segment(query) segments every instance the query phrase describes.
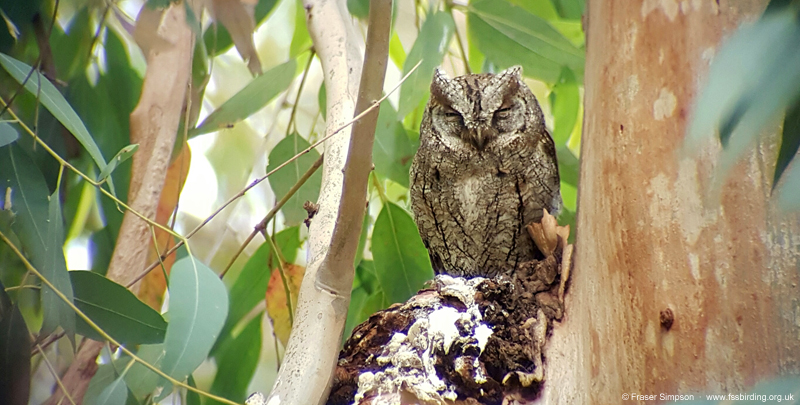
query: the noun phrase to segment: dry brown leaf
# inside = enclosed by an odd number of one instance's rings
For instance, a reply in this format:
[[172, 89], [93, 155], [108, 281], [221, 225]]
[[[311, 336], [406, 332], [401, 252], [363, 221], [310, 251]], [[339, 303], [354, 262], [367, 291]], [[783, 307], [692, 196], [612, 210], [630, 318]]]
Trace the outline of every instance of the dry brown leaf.
[[[286, 346], [292, 327], [288, 310], [285, 291], [279, 269], [273, 269], [266, 292], [266, 306], [268, 315], [272, 323], [275, 335], [284, 347]], [[289, 291], [292, 298], [292, 308], [296, 308], [297, 297], [302, 280], [305, 273], [305, 267], [292, 264], [287, 264], [285, 270], [289, 279]]]
[[248, 68], [253, 76], [261, 75], [262, 69], [255, 46], [253, 38], [253, 32], [255, 29], [255, 19], [254, 14], [257, 1], [253, 0], [212, 0], [212, 4], [211, 11], [215, 20], [222, 24], [228, 31], [232, 39], [237, 50], [241, 56], [248, 64]]

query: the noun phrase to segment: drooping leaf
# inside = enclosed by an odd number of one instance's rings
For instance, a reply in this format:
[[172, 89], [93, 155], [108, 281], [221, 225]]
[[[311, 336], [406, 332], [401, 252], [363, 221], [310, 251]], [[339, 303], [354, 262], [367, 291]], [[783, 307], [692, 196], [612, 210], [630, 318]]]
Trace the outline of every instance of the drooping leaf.
[[18, 139], [19, 135], [16, 129], [12, 126], [6, 122], [0, 122], [0, 147], [2, 147], [16, 141]]
[[[274, 332], [281, 344], [285, 347], [288, 341], [292, 326], [283, 280], [280, 272], [277, 268], [272, 271], [265, 296], [267, 312], [272, 323]], [[288, 264], [285, 268], [287, 278], [286, 283], [291, 297], [292, 307], [293, 311], [296, 307], [298, 294], [303, 277], [305, 273], [305, 267], [292, 264]]]
[[[258, 364], [262, 341], [262, 313], [258, 313], [235, 338], [231, 340], [221, 349], [220, 354], [216, 357], [217, 363], [217, 372], [211, 387], [211, 393], [229, 399], [238, 403], [243, 403], [248, 394], [247, 389]], [[208, 404], [219, 404], [219, 402], [211, 400]]]
[[372, 243], [373, 257], [378, 281], [387, 299], [391, 303], [403, 302], [421, 289], [424, 283], [432, 278], [433, 274], [428, 253], [423, 244], [416, 226], [410, 215], [402, 208], [390, 202], [386, 202], [377, 219], [373, 230]]
[[579, 81], [582, 81], [584, 66], [584, 53], [549, 24], [547, 20], [532, 14], [520, 7], [501, 0], [481, 0], [471, 4], [468, 13], [468, 28], [471, 37], [485, 56], [501, 69], [519, 64], [523, 66], [525, 75], [550, 83], [556, 82], [561, 74], [562, 68], [567, 66], [574, 72]]
[[[139, 300], [131, 291], [101, 275], [88, 271], [70, 271], [69, 275], [73, 286], [76, 306], [113, 338], [119, 342], [127, 345], [160, 343], [164, 340], [167, 324], [160, 314]], [[99, 341], [104, 340], [101, 336], [79, 317], [77, 325], [78, 333]]]
[[[316, 202], [319, 196], [322, 176], [319, 169], [305, 183], [286, 203], [281, 210], [284, 216], [284, 222], [286, 226], [294, 226], [300, 224], [308, 215], [303, 206], [306, 201]], [[269, 177], [269, 183], [277, 199], [283, 198], [319, 157], [319, 152], [312, 150], [295, 160]], [[268, 159], [267, 172], [271, 171], [310, 146], [309, 142], [296, 133], [292, 133], [277, 144], [270, 153]]]
[[254, 79], [250, 83], [215, 110], [196, 128], [189, 131], [190, 137], [211, 132], [230, 127], [245, 119], [265, 106], [280, 93], [288, 88], [294, 78], [296, 71], [296, 61], [292, 59], [286, 63], [276, 66]]
[[95, 404], [98, 405], [116, 405], [123, 404], [126, 402], [128, 394], [128, 389], [122, 376], [120, 376], [105, 388], [97, 398]]
[[24, 405], [28, 404], [30, 392], [31, 344], [30, 334], [18, 307], [12, 303], [2, 283], [0, 283], [0, 349], [0, 369], [14, 372], [0, 372], [0, 396], [9, 405]]
[[104, 181], [116, 168], [119, 164], [129, 159], [138, 149], [139, 144], [133, 144], [125, 147], [121, 149], [101, 172], [96, 181]]
[[[44, 268], [40, 270], [42, 275], [46, 279], [71, 302], [73, 301], [73, 291], [66, 265], [66, 260], [63, 252], [64, 240], [63, 222], [60, 201], [59, 188], [49, 197], [48, 221], [47, 234], [45, 239], [47, 254], [45, 258]], [[57, 295], [53, 289], [43, 283], [42, 288], [42, 302], [44, 309], [44, 319], [40, 334], [46, 336], [55, 330], [56, 326], [61, 326], [74, 344], [74, 335], [76, 326], [75, 313], [64, 300]]]
[[579, 89], [572, 71], [565, 67], [558, 81], [553, 87], [551, 95], [551, 102], [554, 120], [553, 138], [557, 147], [565, 145], [569, 139], [577, 120], [580, 103]]
[[[204, 44], [213, 57], [225, 52], [234, 44], [230, 34], [224, 25], [211, 25], [206, 31], [203, 36]], [[268, 16], [277, 4], [278, 0], [259, 0], [255, 8], [255, 16], [256, 26], [262, 23]]]
[[405, 61], [407, 56], [403, 47], [401, 40], [399, 39], [399, 35], [395, 32], [393, 32], [390, 41], [389, 52], [389, 56], [392, 61], [398, 68], [402, 67]]
[[[97, 145], [80, 118], [63, 96], [45, 76], [36, 71], [31, 74], [27, 81], [24, 81], [33, 68], [25, 63], [4, 54], [0, 53], [0, 65], [19, 83], [25, 83], [25, 88], [32, 94], [38, 97], [44, 107], [53, 114], [66, 129], [70, 131], [86, 150], [101, 170], [105, 168], [106, 161]], [[109, 180], [109, 189], [114, 193], [113, 181]]]
[[407, 188], [409, 184], [409, 171], [416, 149], [410, 140], [401, 122], [397, 120], [397, 114], [387, 99], [381, 104], [375, 134], [375, 138], [373, 146], [373, 158], [375, 170], [378, 174], [402, 185]]
[[793, 107], [788, 110], [784, 119], [782, 138], [781, 145], [776, 165], [773, 181], [773, 190], [779, 182], [783, 173], [789, 164], [797, 155], [798, 148], [800, 148], [800, 100], [798, 100]]
[[215, 19], [224, 26], [227, 31], [229, 37], [233, 42], [242, 58], [247, 62], [248, 68], [253, 76], [261, 75], [261, 65], [257, 54], [253, 37], [253, 32], [255, 29], [255, 2], [248, 0], [212, 0], [211, 7]]
[[684, 143], [685, 154], [699, 149], [702, 141], [715, 134], [718, 128], [720, 140], [724, 148], [716, 169], [718, 179], [723, 178], [757, 137], [763, 128], [773, 120], [798, 98], [800, 90], [800, 23], [792, 10], [765, 14], [757, 23], [738, 30], [722, 48], [709, 69], [708, 83], [702, 91], [694, 110]]
[[[84, 405], [93, 405], [97, 404], [100, 397], [106, 390], [110, 386], [116, 382], [120, 372], [123, 371], [126, 366], [132, 359], [127, 356], [122, 356], [112, 362], [101, 364], [97, 369], [94, 375], [90, 380], [89, 385], [83, 398]], [[116, 402], [119, 404], [125, 404], [124, 398], [121, 402]], [[65, 400], [61, 402], [69, 403], [69, 401]]]
[[191, 255], [175, 262], [170, 277], [169, 289], [170, 295], [169, 320], [165, 340], [165, 353], [162, 363], [162, 371], [181, 382], [205, 360], [223, 325], [228, 313], [228, 295], [225, 286], [216, 274], [202, 262]]
[[560, 181], [571, 185], [577, 188], [579, 176], [579, 160], [567, 147], [561, 147], [556, 150], [559, 169]]
[[418, 62], [422, 61], [421, 65], [415, 70], [401, 86], [399, 99], [398, 114], [398, 119], [401, 120], [419, 105], [422, 100], [428, 95], [429, 88], [434, 69], [441, 64], [444, 56], [449, 46], [455, 27], [452, 17], [449, 13], [441, 11], [429, 15], [421, 27], [420, 32], [405, 61], [403, 68], [404, 75], [408, 73]]
[[[269, 243], [264, 242], [249, 259], [236, 280], [230, 290], [230, 312], [222, 331], [220, 335], [222, 339], [227, 339], [235, 326], [264, 298], [271, 272], [278, 264], [277, 258], [274, 254]], [[290, 263], [294, 261], [300, 245], [299, 232], [299, 227], [295, 226], [279, 232], [275, 236], [275, 243], [280, 249], [285, 260]], [[216, 345], [213, 352], [215, 356], [223, 342], [219, 341]]]

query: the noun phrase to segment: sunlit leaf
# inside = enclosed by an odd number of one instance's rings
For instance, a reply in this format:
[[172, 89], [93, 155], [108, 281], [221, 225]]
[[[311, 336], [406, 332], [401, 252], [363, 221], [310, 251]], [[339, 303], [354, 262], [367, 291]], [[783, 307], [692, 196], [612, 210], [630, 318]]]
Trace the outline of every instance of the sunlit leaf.
[[440, 65], [449, 46], [454, 30], [454, 23], [452, 17], [449, 13], [440, 11], [429, 15], [421, 27], [420, 32], [405, 61], [402, 72], [406, 74], [421, 60], [423, 61], [401, 86], [399, 100], [398, 119], [401, 120], [414, 109], [428, 94], [431, 79], [435, 68]]
[[[37, 71], [33, 72], [26, 82], [26, 78], [31, 71], [32, 67], [7, 55], [0, 53], [0, 63], [11, 76], [19, 83], [25, 82], [25, 87], [28, 91], [39, 99], [44, 107], [48, 109], [59, 122], [67, 128], [84, 147], [100, 169], [105, 169], [106, 161], [94, 140], [79, 117], [62, 95], [48, 79]], [[109, 178], [109, 188], [114, 194], [113, 182]]]
[[394, 303], [403, 302], [416, 293], [423, 285], [427, 281], [433, 278], [433, 274], [428, 253], [423, 244], [415, 223], [409, 214], [402, 208], [390, 202], [386, 202], [377, 219], [373, 230], [372, 243], [372, 252], [378, 281], [389, 302]]
[[[212, 56], [216, 56], [225, 52], [233, 45], [233, 41], [227, 29], [222, 25], [211, 25], [206, 31], [203, 38], [206, 47], [212, 54]], [[279, 0], [259, 0], [255, 8], [255, 16], [256, 26], [261, 24], [273, 10]]]
[[[117, 341], [124, 344], [148, 344], [159, 343], [164, 340], [167, 324], [160, 314], [139, 300], [131, 291], [101, 275], [88, 271], [71, 271], [69, 273], [75, 296], [75, 304], [82, 311], [108, 334]], [[104, 340], [101, 336], [79, 317], [77, 325], [78, 332], [83, 335], [99, 341]]]
[[381, 104], [375, 134], [375, 138], [373, 146], [373, 159], [376, 173], [402, 185], [407, 188], [409, 184], [409, 170], [416, 148], [412, 144], [401, 122], [397, 120], [397, 114], [387, 99]]
[[[286, 203], [281, 210], [284, 216], [284, 225], [293, 226], [300, 224], [308, 215], [303, 206], [306, 201], [316, 202], [319, 196], [322, 176], [321, 170], [317, 170], [293, 196]], [[283, 198], [320, 156], [317, 150], [313, 149], [271, 175], [268, 180], [275, 195], [278, 199]], [[271, 171], [310, 146], [309, 142], [296, 133], [292, 133], [277, 144], [270, 153], [268, 159], [267, 171]]]
[[18, 139], [19, 135], [16, 129], [12, 126], [6, 122], [0, 122], [0, 147], [2, 147], [16, 141]]
[[0, 396], [9, 405], [26, 405], [29, 401], [31, 373], [31, 341], [30, 334], [18, 307], [12, 303], [2, 283], [0, 283], [0, 349], [0, 370], [13, 370], [13, 372], [0, 372]]
[[[275, 335], [284, 347], [286, 346], [292, 326], [283, 280], [280, 272], [276, 267], [271, 274], [265, 295], [267, 312], [272, 323]], [[287, 264], [285, 269], [287, 278], [286, 282], [292, 299], [292, 309], [296, 309], [297, 298], [300, 287], [305, 271], [305, 267], [292, 264]]]
[[279, 94], [288, 88], [294, 78], [296, 69], [296, 61], [293, 59], [288, 62], [277, 66], [252, 80], [250, 83], [215, 110], [196, 128], [189, 131], [190, 137], [211, 132], [230, 127], [250, 116], [265, 106]]
[[[220, 350], [220, 354], [216, 356], [217, 372], [211, 387], [211, 393], [229, 399], [238, 403], [243, 403], [249, 393], [247, 389], [258, 364], [262, 342], [262, 313], [258, 313], [235, 338], [231, 340]], [[221, 404], [216, 401], [210, 400], [207, 404]]]
[[306, 22], [305, 11], [302, 0], [295, 0], [295, 23], [294, 32], [290, 46], [290, 56], [295, 57], [312, 45], [312, 43]]
[[165, 340], [165, 353], [162, 363], [162, 371], [181, 382], [205, 360], [223, 325], [228, 313], [228, 295], [225, 286], [216, 274], [204, 264], [191, 255], [175, 262], [170, 277], [169, 289], [170, 295], [169, 320]]
[[[273, 253], [269, 243], [264, 242], [249, 259], [236, 280], [230, 290], [230, 312], [220, 336], [224, 339], [228, 337], [232, 330], [240, 321], [246, 315], [264, 298], [271, 272], [278, 264], [277, 258]], [[281, 251], [285, 260], [290, 263], [294, 261], [300, 246], [299, 229], [298, 226], [285, 229], [274, 236], [275, 243]], [[222, 342], [218, 342], [214, 350], [215, 355]]]
[[530, 13], [524, 9], [501, 0], [481, 0], [470, 5], [468, 16], [468, 28], [471, 37], [485, 56], [501, 69], [520, 64], [524, 67], [524, 75], [552, 83], [556, 82], [560, 76], [563, 67], [568, 67], [574, 72], [579, 81], [582, 81], [584, 65], [584, 53], [554, 28], [544, 19]]
[[101, 172], [97, 180], [102, 181], [106, 179], [116, 168], [118, 165], [133, 156], [133, 155], [138, 149], [139, 144], [133, 144], [125, 147], [121, 149]]
[[580, 98], [578, 86], [573, 73], [568, 68], [564, 68], [558, 81], [553, 87], [551, 95], [552, 109], [554, 120], [553, 138], [557, 147], [564, 145], [567, 143], [577, 120], [578, 111], [580, 106]]
[[398, 67], [402, 67], [405, 61], [407, 56], [404, 49], [402, 44], [396, 31], [392, 33], [390, 41], [389, 52], [389, 56], [393, 63]]
[[95, 404], [98, 405], [116, 405], [123, 404], [126, 402], [128, 391], [124, 380], [121, 375], [105, 388], [97, 398]]
[[773, 190], [778, 183], [783, 173], [791, 161], [796, 158], [798, 149], [800, 146], [800, 100], [794, 106], [787, 111], [784, 121], [783, 128], [781, 146], [776, 164], [775, 173], [773, 179]]

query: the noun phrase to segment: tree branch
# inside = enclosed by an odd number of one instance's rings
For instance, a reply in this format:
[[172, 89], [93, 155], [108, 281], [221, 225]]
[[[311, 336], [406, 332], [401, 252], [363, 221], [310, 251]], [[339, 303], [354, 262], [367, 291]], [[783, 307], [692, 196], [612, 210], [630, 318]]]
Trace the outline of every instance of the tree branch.
[[[337, 357], [340, 338], [344, 327], [354, 273], [353, 264], [365, 208], [368, 175], [371, 169], [371, 153], [378, 113], [377, 109], [355, 123], [353, 127], [326, 142], [322, 189], [319, 202], [320, 209], [311, 226], [309, 244], [309, 264], [300, 291], [296, 319], [280, 371], [267, 403], [320, 404], [325, 402]], [[386, 68], [391, 20], [391, 0], [372, 0], [370, 6], [369, 27], [363, 73], [359, 63], [361, 59], [345, 1], [324, 1], [306, 0], [304, 4], [310, 33], [323, 66], [327, 95], [328, 114], [327, 133], [331, 133], [360, 111], [370, 106], [381, 94]], [[355, 82], [360, 74], [362, 79], [359, 88]]]

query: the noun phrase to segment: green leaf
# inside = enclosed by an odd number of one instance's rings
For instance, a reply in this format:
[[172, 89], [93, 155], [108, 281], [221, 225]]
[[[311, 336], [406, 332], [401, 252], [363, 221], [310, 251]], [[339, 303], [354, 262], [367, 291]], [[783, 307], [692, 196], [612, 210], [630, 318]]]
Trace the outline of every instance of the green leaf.
[[366, 320], [373, 314], [379, 311], [387, 308], [390, 304], [387, 298], [385, 293], [380, 289], [378, 289], [365, 299], [361, 309], [360, 315], [360, 319]]
[[128, 391], [124, 380], [122, 376], [120, 376], [104, 389], [95, 402], [96, 405], [117, 405], [126, 403]]
[[783, 126], [782, 139], [773, 179], [773, 190], [780, 180], [783, 173], [791, 161], [795, 158], [800, 147], [800, 101], [797, 101], [793, 107], [788, 110], [785, 117]]
[[574, 19], [578, 20], [582, 18], [583, 13], [585, 6], [585, 0], [553, 0], [558, 10], [561, 17], [569, 19]]
[[[159, 313], [138, 299], [131, 291], [101, 275], [88, 271], [71, 271], [69, 273], [75, 296], [75, 305], [116, 341], [127, 345], [160, 343], [164, 340], [167, 324]], [[99, 341], [105, 340], [92, 328], [79, 317], [77, 326], [78, 332], [83, 335]]]
[[351, 297], [349, 307], [347, 313], [347, 318], [342, 338], [344, 343], [351, 335], [354, 328], [366, 319], [361, 318], [361, 311], [365, 301], [368, 297], [368, 295], [364, 288], [359, 286], [355, 288], [351, 291]]
[[306, 22], [305, 11], [302, 0], [295, 0], [295, 23], [294, 32], [290, 46], [290, 57], [295, 57], [308, 48], [311, 47], [312, 43]]
[[795, 163], [789, 166], [782, 176], [783, 178], [781, 182], [776, 188], [774, 192], [776, 196], [778, 207], [785, 212], [791, 212], [800, 210], [800, 164], [800, 160], [795, 159]]
[[214, 111], [196, 128], [189, 131], [189, 137], [216, 131], [221, 129], [228, 128], [250, 116], [265, 106], [279, 94], [288, 88], [295, 76], [296, 70], [296, 61], [293, 59], [285, 63], [274, 67], [263, 74], [255, 78], [241, 90], [230, 98]]
[[[93, 405], [99, 403], [100, 396], [104, 393], [109, 386], [117, 382], [118, 372], [124, 369], [131, 360], [129, 356], [122, 356], [112, 362], [101, 364], [97, 369], [94, 375], [91, 379], [89, 385], [83, 398], [83, 403], [87, 405]], [[125, 404], [124, 398], [121, 402], [117, 402], [117, 404]]]
[[544, 19], [530, 13], [524, 9], [501, 0], [482, 0], [471, 4], [467, 14], [468, 30], [479, 48], [487, 58], [500, 68], [505, 68], [519, 64], [523, 66], [525, 75], [553, 84], [559, 79], [563, 67], [569, 67], [582, 82], [585, 59], [583, 51], [574, 45]]
[[[212, 56], [217, 56], [227, 51], [233, 44], [232, 38], [226, 28], [221, 24], [216, 24], [209, 27], [203, 35], [203, 40], [207, 49], [212, 52]], [[268, 16], [277, 4], [278, 0], [259, 0], [255, 8], [255, 16], [256, 26], [260, 25]]]
[[[228, 317], [220, 335], [221, 339], [217, 343], [213, 351], [215, 355], [223, 343], [223, 339], [227, 340], [232, 330], [241, 320], [246, 315], [260, 302], [264, 300], [269, 279], [272, 271], [278, 264], [277, 258], [273, 253], [270, 244], [264, 242], [249, 259], [236, 280], [230, 290], [230, 309]], [[301, 243], [299, 237], [299, 226], [294, 226], [277, 233], [274, 238], [276, 244], [280, 249], [286, 261], [290, 263], [294, 261]]]
[[[130, 369], [124, 376], [126, 383], [136, 398], [143, 399], [155, 390], [163, 379], [157, 374], [145, 366], [137, 362]], [[164, 344], [156, 344], [154, 345], [141, 345], [137, 352], [137, 356], [148, 363], [156, 367], [160, 368], [164, 355]]]
[[386, 202], [377, 219], [373, 230], [372, 243], [372, 250], [378, 281], [389, 303], [402, 303], [422, 288], [424, 283], [432, 278], [433, 274], [428, 253], [423, 244], [416, 226], [410, 215], [402, 208], [390, 202]]
[[17, 140], [19, 136], [17, 130], [12, 126], [6, 122], [0, 122], [0, 147], [5, 146]]
[[0, 373], [0, 398], [4, 398], [11, 405], [21, 405], [28, 404], [30, 394], [31, 368], [31, 341], [30, 334], [18, 307], [12, 303], [2, 283], [0, 283], [0, 349], [0, 369], [14, 371]]
[[326, 89], [324, 81], [323, 81], [320, 86], [318, 93], [318, 105], [323, 119], [326, 119], [327, 109]]
[[[99, 148], [78, 115], [72, 108], [62, 95], [48, 79], [35, 70], [25, 83], [25, 88], [32, 94], [38, 97], [41, 102], [65, 128], [71, 132], [87, 151], [101, 170], [105, 168], [106, 162]], [[0, 53], [0, 63], [11, 76], [19, 83], [23, 83], [33, 68], [26, 64], [7, 55]], [[109, 189], [114, 193], [113, 181], [109, 180]]]
[[433, 76], [434, 69], [442, 63], [444, 55], [447, 51], [454, 31], [454, 23], [452, 17], [449, 13], [440, 11], [429, 15], [423, 24], [416, 40], [404, 63], [403, 74], [407, 74], [421, 59], [421, 64], [408, 78], [401, 86], [397, 119], [401, 120], [418, 106], [417, 105], [428, 95], [430, 83]]
[[373, 147], [373, 159], [376, 173], [408, 188], [409, 184], [409, 171], [416, 149], [410, 140], [401, 122], [397, 120], [397, 114], [387, 99], [381, 104], [375, 134], [375, 139]]
[[[187, 405], [201, 405], [201, 400], [199, 394], [193, 391], [188, 391], [187, 389], [186, 395], [186, 399]], [[188, 385], [194, 388], [197, 388], [193, 375], [190, 374], [187, 381]]]
[[228, 312], [228, 296], [225, 286], [216, 274], [204, 264], [191, 255], [175, 262], [172, 268], [169, 283], [169, 324], [167, 328], [165, 340], [165, 354], [162, 363], [162, 371], [181, 382], [205, 360], [223, 325]]
[[579, 91], [574, 74], [568, 68], [564, 68], [558, 81], [553, 87], [551, 95], [551, 99], [554, 121], [553, 138], [557, 147], [565, 145], [568, 141], [575, 125], [577, 121], [580, 104], [580, 98]]
[[[302, 176], [313, 164], [320, 157], [320, 153], [313, 149], [274, 173], [269, 178], [269, 183], [277, 199], [283, 198]], [[305, 183], [287, 202], [281, 209], [284, 216], [284, 225], [293, 226], [300, 224], [308, 216], [303, 206], [306, 201], [316, 202], [319, 196], [322, 175], [319, 169]], [[267, 171], [271, 171], [310, 146], [309, 142], [296, 133], [292, 133], [278, 143], [269, 154], [268, 160]]]
[[125, 147], [120, 150], [109, 163], [101, 172], [99, 176], [97, 181], [102, 181], [106, 179], [116, 168], [119, 164], [129, 159], [138, 150], [139, 144], [133, 144]]
[[397, 33], [393, 32], [390, 40], [389, 51], [389, 56], [393, 63], [398, 67], [402, 67], [405, 61], [407, 56]]
[[369, 12], [369, 0], [347, 0], [347, 6], [348, 10], [352, 16], [362, 19], [367, 19]]
[[567, 147], [561, 147], [556, 149], [559, 168], [560, 180], [577, 188], [579, 177], [579, 160]]
[[[48, 223], [46, 243], [47, 254], [44, 267], [41, 271], [44, 278], [51, 282], [57, 290], [66, 296], [68, 300], [73, 301], [73, 292], [63, 250], [64, 242], [64, 236], [63, 221], [58, 186], [55, 191], [49, 198]], [[57, 296], [53, 290], [48, 285], [42, 285], [42, 300], [45, 310], [43, 324], [40, 334], [46, 335], [55, 330], [55, 326], [61, 326], [73, 342], [76, 325], [76, 315], [67, 303]]]
[[[211, 393], [215, 394], [239, 403], [244, 402], [248, 393], [247, 389], [256, 369], [260, 355], [262, 340], [261, 332], [263, 312], [254, 317], [241, 332], [238, 336], [227, 342], [216, 357], [217, 367], [217, 372], [211, 388]], [[213, 400], [208, 404], [217, 404], [221, 403]]]
[[760, 134], [762, 129], [772, 121], [800, 96], [800, 25], [794, 12], [789, 10], [782, 12], [776, 12], [765, 15], [756, 24], [738, 30], [723, 47], [710, 67], [708, 82], [701, 94], [693, 113], [684, 143], [684, 151], [688, 153], [699, 149], [702, 141], [713, 135], [718, 127], [720, 140], [724, 148], [715, 169], [718, 179], [722, 179]]

